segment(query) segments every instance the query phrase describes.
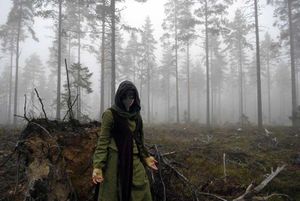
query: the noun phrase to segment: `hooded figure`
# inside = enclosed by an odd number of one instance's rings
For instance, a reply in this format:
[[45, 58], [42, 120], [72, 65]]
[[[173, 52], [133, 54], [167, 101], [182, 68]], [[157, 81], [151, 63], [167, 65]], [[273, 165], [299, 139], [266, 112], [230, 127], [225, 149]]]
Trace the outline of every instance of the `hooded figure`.
[[98, 197], [98, 201], [152, 201], [149, 182], [144, 166], [157, 170], [155, 163], [157, 162], [148, 152], [144, 145], [143, 123], [140, 113], [140, 101], [138, 92], [134, 84], [129, 81], [124, 81], [119, 86], [115, 96], [115, 104], [103, 113], [100, 135], [97, 144], [93, 158], [93, 163], [94, 169], [92, 178], [94, 183], [100, 183], [100, 188]]

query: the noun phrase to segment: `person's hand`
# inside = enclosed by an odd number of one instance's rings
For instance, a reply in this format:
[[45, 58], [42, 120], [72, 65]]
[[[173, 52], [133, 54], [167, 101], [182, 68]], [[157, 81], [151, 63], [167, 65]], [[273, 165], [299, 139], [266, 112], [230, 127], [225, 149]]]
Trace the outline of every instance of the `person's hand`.
[[104, 179], [103, 177], [102, 170], [98, 168], [94, 168], [93, 170], [92, 179], [94, 184], [101, 183], [102, 183]]
[[155, 158], [151, 156], [146, 158], [145, 157], [145, 162], [147, 166], [154, 170], [158, 170], [157, 165], [156, 167], [156, 163], [158, 163], [155, 159]]

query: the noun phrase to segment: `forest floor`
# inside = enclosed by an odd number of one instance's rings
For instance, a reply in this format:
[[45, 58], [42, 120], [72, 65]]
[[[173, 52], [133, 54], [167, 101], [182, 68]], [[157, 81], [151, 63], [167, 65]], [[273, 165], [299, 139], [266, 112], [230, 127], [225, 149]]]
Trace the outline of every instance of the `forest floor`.
[[[264, 196], [275, 193], [288, 195], [291, 200], [300, 200], [300, 130], [296, 130], [289, 127], [269, 127], [262, 134], [255, 128], [240, 129], [223, 127], [209, 130], [196, 124], [163, 124], [159, 125], [145, 125], [145, 138], [151, 152], [155, 154], [159, 151], [161, 157], [166, 158], [175, 170], [170, 172], [165, 166], [158, 164], [161, 170], [161, 181], [156, 180], [158, 171], [151, 181], [154, 186], [161, 188], [163, 183], [166, 188], [166, 200], [193, 200], [192, 189], [205, 193], [216, 195], [227, 200], [231, 200], [243, 194], [250, 183], [258, 185], [271, 173], [271, 169], [275, 169], [280, 166], [286, 165], [284, 169], [266, 186], [260, 194]], [[34, 159], [26, 158], [21, 164], [17, 163], [18, 154], [13, 154], [22, 130], [3, 127], [0, 130], [0, 201], [9, 200], [24, 200], [24, 193], [28, 185], [28, 162]], [[62, 152], [66, 161], [72, 161], [71, 157], [78, 156], [74, 163], [82, 164], [82, 160], [90, 161], [90, 155], [79, 154], [95, 143], [97, 128], [92, 128], [92, 134], [88, 137], [76, 134], [76, 132], [82, 132], [88, 129], [61, 131], [57, 138], [61, 147], [66, 147]], [[80, 178], [83, 174], [71, 174], [78, 169], [73, 169], [68, 171], [73, 182], [73, 191], [78, 193], [84, 184], [75, 182], [89, 182], [87, 186], [91, 186], [89, 178], [84, 181]], [[183, 175], [189, 183], [189, 187], [175, 174], [175, 171]], [[219, 200], [202, 194], [198, 196], [200, 200]], [[285, 197], [275, 196], [271, 200], [275, 201], [286, 200]], [[73, 133], [71, 137], [61, 139], [64, 132]], [[85, 167], [85, 174], [89, 175], [92, 167]], [[154, 196], [154, 200], [163, 200], [161, 195]], [[32, 145], [29, 154], [33, 154], [35, 150]], [[19, 164], [19, 179], [17, 182], [17, 168]], [[226, 176], [224, 176], [224, 160], [226, 169]], [[37, 138], [30, 138], [31, 144]], [[161, 190], [151, 189], [157, 193]], [[16, 182], [18, 186], [15, 194]], [[80, 143], [85, 145], [80, 148]], [[46, 137], [42, 139], [47, 142]], [[86, 201], [88, 199], [77, 199]], [[72, 165], [73, 168], [79, 165]], [[47, 154], [52, 153], [48, 150]], [[57, 153], [52, 150], [54, 155]]]

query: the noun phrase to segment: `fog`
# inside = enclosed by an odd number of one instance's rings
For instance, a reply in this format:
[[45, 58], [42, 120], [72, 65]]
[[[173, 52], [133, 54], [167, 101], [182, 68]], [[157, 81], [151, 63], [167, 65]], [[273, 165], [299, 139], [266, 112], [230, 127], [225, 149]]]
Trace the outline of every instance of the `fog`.
[[[61, 63], [60, 106], [59, 119], [67, 119], [68, 103], [68, 93], [65, 63], [66, 58], [70, 80], [70, 98], [75, 116], [81, 121], [101, 120], [101, 113], [113, 103], [111, 85], [115, 82], [115, 89], [124, 79], [134, 82], [141, 96], [142, 115], [145, 123], [188, 123], [209, 124], [213, 126], [236, 125], [257, 125], [258, 117], [257, 70], [255, 21], [254, 12], [254, 1], [235, 1], [207, 0], [207, 27], [205, 27], [205, 1], [173, 0], [150, 0], [143, 2], [129, 0], [120, 2], [116, 0], [115, 21], [115, 64], [112, 64], [112, 23], [110, 9], [111, 1], [72, 1], [62, 0], [61, 37]], [[33, 118], [44, 117], [42, 106], [34, 89], [36, 88], [41, 98], [48, 118], [57, 119], [58, 52], [59, 1], [35, 1], [25, 0], [13, 1], [5, 0], [0, 2], [0, 42], [1, 46], [0, 59], [0, 124], [24, 123], [24, 117]], [[292, 34], [293, 40], [291, 48], [287, 5], [286, 1], [282, 0], [267, 5], [265, 0], [258, 3], [258, 12], [262, 115], [263, 125], [291, 125], [292, 107], [296, 118], [299, 92], [300, 40], [300, 3], [292, 0]], [[292, 77], [292, 73], [295, 79], [293, 96]], [[295, 73], [291, 72], [291, 63], [294, 63]], [[115, 80], [111, 75], [115, 65]], [[103, 21], [106, 32], [102, 35], [103, 29]], [[294, 57], [291, 62], [291, 49]], [[15, 55], [19, 50], [19, 58]], [[104, 40], [104, 49], [101, 48]]]

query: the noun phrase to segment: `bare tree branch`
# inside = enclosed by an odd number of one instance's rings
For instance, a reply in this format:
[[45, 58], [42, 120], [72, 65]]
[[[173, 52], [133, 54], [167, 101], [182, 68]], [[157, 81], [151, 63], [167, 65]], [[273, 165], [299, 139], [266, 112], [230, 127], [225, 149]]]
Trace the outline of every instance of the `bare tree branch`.
[[35, 91], [40, 103], [42, 107], [42, 110], [44, 114], [46, 120], [48, 120], [44, 107], [44, 105], [41, 98], [40, 97], [38, 92], [36, 88], [34, 88]]

